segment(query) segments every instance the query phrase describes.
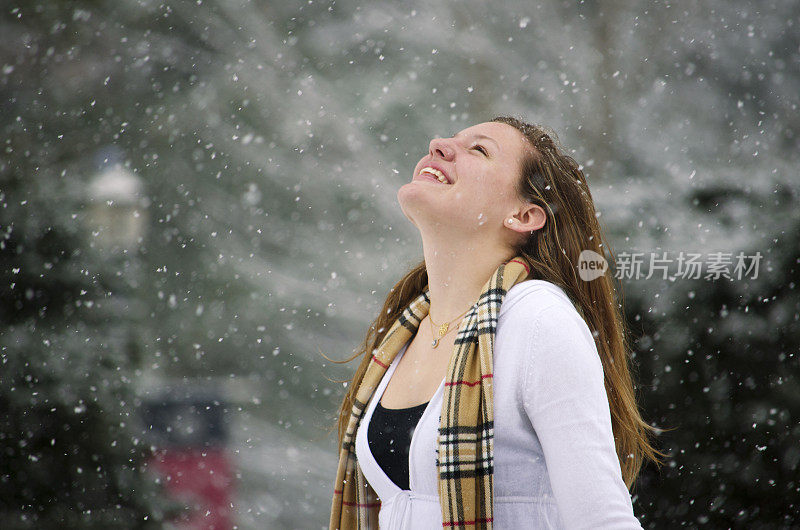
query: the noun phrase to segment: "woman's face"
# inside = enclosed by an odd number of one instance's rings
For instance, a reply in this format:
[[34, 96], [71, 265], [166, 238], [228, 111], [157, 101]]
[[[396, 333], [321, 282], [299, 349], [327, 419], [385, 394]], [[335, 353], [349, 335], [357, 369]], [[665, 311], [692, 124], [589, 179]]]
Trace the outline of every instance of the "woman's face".
[[[493, 232], [503, 233], [505, 218], [515, 214], [523, 203], [517, 197], [515, 189], [524, 156], [531, 148], [521, 132], [508, 124], [497, 122], [486, 122], [466, 128], [450, 138], [437, 138], [430, 141], [429, 152], [416, 164], [412, 180], [398, 189], [398, 200], [405, 215], [420, 229], [428, 227], [448, 231], [451, 235]], [[428, 166], [444, 173], [448, 183], [442, 183], [434, 176], [422, 171]]]

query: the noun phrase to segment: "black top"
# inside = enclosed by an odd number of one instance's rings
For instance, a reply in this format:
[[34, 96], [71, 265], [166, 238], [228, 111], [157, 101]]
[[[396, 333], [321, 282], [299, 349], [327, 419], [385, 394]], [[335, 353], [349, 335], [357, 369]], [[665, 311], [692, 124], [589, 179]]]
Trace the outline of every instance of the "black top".
[[409, 490], [409, 453], [411, 438], [415, 429], [429, 402], [408, 408], [396, 409], [385, 409], [378, 400], [368, 427], [367, 436], [370, 449], [376, 461], [390, 479], [399, 487], [404, 490]]

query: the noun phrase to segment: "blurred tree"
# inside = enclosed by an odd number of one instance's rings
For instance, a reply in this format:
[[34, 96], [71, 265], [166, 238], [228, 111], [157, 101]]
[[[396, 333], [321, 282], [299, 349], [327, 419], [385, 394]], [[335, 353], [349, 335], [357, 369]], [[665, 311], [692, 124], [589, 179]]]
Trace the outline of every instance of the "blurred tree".
[[97, 134], [104, 129], [91, 119], [92, 96], [81, 89], [82, 83], [97, 76], [96, 63], [71, 63], [60, 54], [86, 41], [82, 33], [65, 31], [70, 23], [78, 26], [89, 20], [94, 2], [56, 2], [4, 6], [1, 19], [4, 40], [0, 48], [4, 75], [2, 82], [4, 156], [0, 163], [0, 453], [0, 528], [131, 528], [158, 527], [168, 506], [163, 502], [157, 477], [145, 469], [150, 450], [135, 412], [139, 404], [135, 392], [146, 334], [139, 334], [138, 296], [128, 257], [120, 253], [107, 254], [93, 244], [92, 226], [84, 223], [89, 179], [94, 175], [90, 157], [100, 146]]
[[128, 308], [116, 306], [125, 297], [135, 298], [117, 262], [99, 254], [88, 244], [80, 223], [80, 203], [53, 175], [40, 175], [19, 163], [6, 164], [0, 192], [0, 345], [0, 528], [136, 528], [154, 526], [164, 515], [157, 480], [143, 468], [149, 450], [134, 412], [139, 405], [132, 386], [139, 373], [141, 342], [136, 333], [128, 333], [133, 325]]
[[[740, 250], [747, 257], [745, 264], [754, 268], [739, 278], [729, 267], [730, 278], [709, 279], [705, 265], [699, 279], [659, 280], [659, 273], [635, 290], [636, 280], [630, 280], [626, 308], [633, 328], [640, 334], [634, 355], [641, 372], [640, 389], [642, 404], [655, 425], [676, 429], [664, 433], [658, 442], [674, 457], [662, 472], [646, 467], [635, 493], [655, 528], [659, 521], [689, 521], [711, 527], [760, 529], [794, 527], [800, 519], [800, 483], [797, 472], [799, 466], [800, 406], [798, 346], [800, 342], [800, 246], [800, 220], [795, 211], [800, 192], [788, 165], [779, 164], [782, 170], [762, 179], [758, 186], [738, 188], [725, 179], [682, 196], [700, 227], [712, 219], [731, 233], [729, 241], [743, 244], [737, 248], [715, 242], [708, 248], [689, 241], [668, 250], [674, 260], [679, 249], [703, 253], [704, 261], [711, 252], [731, 252], [733, 265]], [[735, 234], [747, 225], [755, 228], [747, 243]], [[761, 255], [757, 266], [749, 256]], [[748, 168], [737, 169], [747, 175]]]

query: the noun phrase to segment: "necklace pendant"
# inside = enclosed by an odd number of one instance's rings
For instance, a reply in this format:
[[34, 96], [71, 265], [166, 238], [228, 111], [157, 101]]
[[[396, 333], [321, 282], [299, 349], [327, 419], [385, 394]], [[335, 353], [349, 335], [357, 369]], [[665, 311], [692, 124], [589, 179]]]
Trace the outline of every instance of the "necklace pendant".
[[438, 346], [439, 339], [433, 339], [432, 343], [432, 347], [435, 348]]
[[449, 327], [449, 323], [445, 323], [441, 325], [439, 329], [439, 335], [440, 337], [447, 333], [448, 327]]

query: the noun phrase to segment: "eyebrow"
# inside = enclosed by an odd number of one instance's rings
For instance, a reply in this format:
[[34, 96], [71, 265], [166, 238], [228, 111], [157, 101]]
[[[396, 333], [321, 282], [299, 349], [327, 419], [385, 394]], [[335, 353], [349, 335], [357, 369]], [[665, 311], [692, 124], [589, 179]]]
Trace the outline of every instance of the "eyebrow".
[[[500, 148], [500, 147], [497, 141], [490, 137], [482, 134], [475, 134], [474, 133], [473, 138], [490, 140], [490, 141], [494, 142], [499, 152]], [[460, 133], [459, 133], [453, 136], [453, 138], [458, 138], [458, 137]]]

